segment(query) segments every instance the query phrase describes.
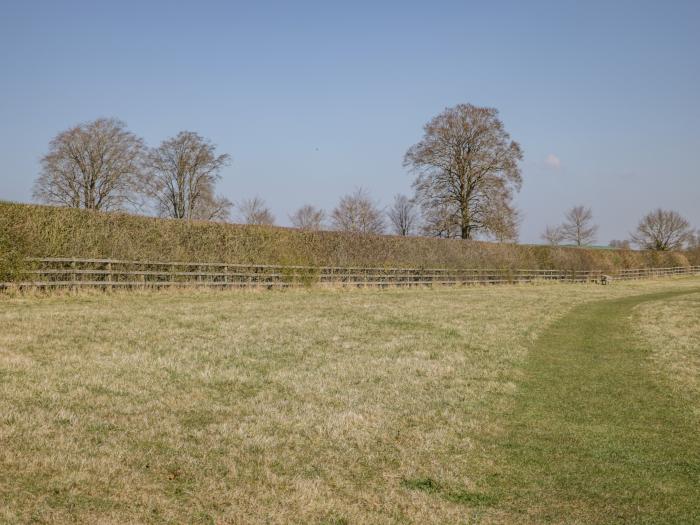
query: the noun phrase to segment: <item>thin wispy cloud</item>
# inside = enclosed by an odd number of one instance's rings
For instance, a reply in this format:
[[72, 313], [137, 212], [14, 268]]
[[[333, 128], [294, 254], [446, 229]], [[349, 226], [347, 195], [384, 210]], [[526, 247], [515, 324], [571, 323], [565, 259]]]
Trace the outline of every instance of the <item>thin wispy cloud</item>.
[[547, 167], [551, 169], [558, 170], [561, 168], [561, 161], [555, 154], [551, 153], [550, 152], [545, 159], [544, 163]]

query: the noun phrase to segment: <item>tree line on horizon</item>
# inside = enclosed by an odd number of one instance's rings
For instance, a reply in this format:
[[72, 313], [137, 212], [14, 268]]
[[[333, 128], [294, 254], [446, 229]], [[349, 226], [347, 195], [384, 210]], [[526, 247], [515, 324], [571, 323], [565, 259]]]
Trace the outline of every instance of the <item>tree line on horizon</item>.
[[[523, 183], [519, 163], [523, 157], [522, 150], [506, 131], [496, 109], [460, 104], [443, 111], [423, 126], [423, 137], [405, 153], [403, 164], [414, 176], [412, 197], [397, 193], [390, 207], [383, 209], [363, 187], [343, 196], [329, 213], [310, 204], [305, 205], [288, 216], [294, 227], [307, 230], [330, 229], [367, 234], [417, 235], [469, 239], [482, 238], [504, 242], [517, 242], [521, 214], [512, 201]], [[276, 219], [263, 200], [258, 196], [235, 203], [215, 192], [222, 169], [230, 163], [230, 155], [217, 153], [214, 143], [194, 132], [182, 131], [151, 149], [121, 121], [113, 118], [101, 118], [66, 129], [50, 141], [48, 153], [41, 159], [41, 172], [34, 185], [34, 198], [45, 203], [102, 211], [119, 210], [149, 211], [159, 216], [176, 219], [229, 220], [235, 209], [235, 219], [246, 224], [273, 225]], [[687, 221], [674, 211], [656, 210], [643, 218], [631, 240], [643, 249], [670, 250], [700, 245], [700, 236], [695, 234]], [[592, 245], [597, 231], [590, 208], [576, 206], [567, 212], [563, 225], [546, 228], [541, 238], [553, 245], [569, 242], [578, 246]], [[630, 248], [629, 241], [612, 241], [610, 246]]]
[[[633, 244], [641, 249], [659, 251], [665, 251], [700, 248], [700, 231], [695, 232], [688, 221], [676, 211], [658, 208], [646, 214], [639, 222], [635, 231], [630, 234], [630, 239], [609, 241], [609, 247], [619, 249], [631, 249]], [[565, 213], [565, 222], [557, 226], [547, 226], [541, 237], [551, 245], [559, 245], [566, 241], [577, 246], [591, 246], [596, 240], [598, 226], [593, 223], [593, 214], [591, 209], [580, 205], [573, 207]]]

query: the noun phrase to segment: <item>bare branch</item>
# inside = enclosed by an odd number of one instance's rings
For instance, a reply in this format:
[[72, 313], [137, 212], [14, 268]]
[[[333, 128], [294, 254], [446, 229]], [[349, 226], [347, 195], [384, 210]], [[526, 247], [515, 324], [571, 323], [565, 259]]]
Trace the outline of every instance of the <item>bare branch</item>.
[[312, 206], [307, 204], [298, 209], [295, 213], [289, 216], [290, 220], [295, 227], [304, 230], [321, 230], [323, 227], [325, 219], [325, 212]]
[[237, 206], [238, 210], [238, 217], [241, 222], [252, 225], [274, 225], [275, 219], [268, 207], [265, 204], [264, 200], [256, 196], [254, 198], [241, 201]]
[[564, 239], [564, 234], [561, 226], [546, 226], [545, 230], [542, 235], [541, 238], [546, 241], [551, 245], [559, 245]]

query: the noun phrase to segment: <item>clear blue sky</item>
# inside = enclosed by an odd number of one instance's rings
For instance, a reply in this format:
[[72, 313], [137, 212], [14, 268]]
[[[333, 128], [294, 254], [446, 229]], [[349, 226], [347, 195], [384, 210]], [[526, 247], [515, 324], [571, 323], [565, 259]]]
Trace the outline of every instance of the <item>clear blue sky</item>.
[[600, 227], [600, 242], [626, 237], [641, 215], [655, 206], [677, 209], [700, 228], [700, 1], [536, 2], [134, 2], [2, 1], [0, 16], [0, 199], [27, 202], [50, 138], [73, 124], [102, 116], [119, 117], [152, 146], [183, 129], [201, 132], [234, 158], [223, 174], [220, 191], [233, 200], [259, 195], [268, 202], [281, 224], [287, 223], [287, 214], [306, 202], [330, 209], [340, 195], [362, 186], [387, 205], [395, 192], [410, 192], [411, 177], [402, 166], [403, 153], [421, 137], [422, 124], [446, 107], [463, 102], [498, 107], [507, 130], [524, 147], [524, 187], [516, 201], [525, 214], [521, 240], [536, 242], [545, 225], [559, 223], [565, 209], [579, 203], [592, 206]]

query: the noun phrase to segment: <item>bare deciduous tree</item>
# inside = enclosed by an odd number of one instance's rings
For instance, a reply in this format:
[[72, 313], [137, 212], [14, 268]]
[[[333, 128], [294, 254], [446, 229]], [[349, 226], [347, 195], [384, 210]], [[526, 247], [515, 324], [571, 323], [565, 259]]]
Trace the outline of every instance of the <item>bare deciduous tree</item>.
[[275, 217], [266, 205], [263, 199], [256, 196], [254, 198], [241, 201], [237, 206], [239, 219], [245, 224], [254, 225], [273, 225], [275, 221]]
[[597, 225], [592, 224], [593, 217], [592, 210], [583, 206], [575, 206], [568, 211], [565, 216], [566, 221], [561, 227], [564, 240], [568, 240], [574, 243], [578, 246], [584, 246], [589, 245], [595, 242], [598, 229]]
[[304, 230], [322, 230], [325, 217], [325, 213], [323, 210], [307, 204], [303, 206], [291, 215], [289, 217], [294, 227]]
[[691, 241], [692, 231], [689, 222], [678, 213], [674, 211], [658, 209], [649, 213], [641, 219], [636, 231], [632, 235], [632, 239], [639, 247], [644, 249], [661, 251], [682, 249], [687, 241]]
[[[512, 194], [520, 189], [522, 179], [518, 163], [522, 158], [521, 148], [506, 132], [496, 109], [478, 107], [468, 104], [462, 104], [447, 109], [424, 126], [424, 135], [420, 142], [411, 147], [405, 155], [404, 164], [418, 174], [414, 182], [418, 200], [426, 216], [431, 217], [431, 209], [439, 210], [438, 217], [456, 219], [462, 239], [470, 239], [480, 232], [488, 233], [494, 225], [494, 208], [504, 212], [511, 208]], [[452, 230], [453, 226], [449, 226], [446, 231]], [[514, 224], [518, 222], [502, 220]]]
[[541, 238], [546, 241], [551, 245], [559, 245], [564, 239], [564, 235], [561, 226], [546, 226], [545, 230], [542, 235]]
[[367, 234], [380, 234], [384, 232], [385, 227], [383, 214], [376, 203], [370, 197], [366, 190], [359, 188], [351, 194], [343, 196], [336, 207], [331, 214], [331, 218], [334, 228], [338, 230], [343, 231]]
[[71, 207], [98, 210], [121, 209], [133, 199], [136, 180], [140, 173], [143, 150], [143, 141], [125, 128], [125, 124], [117, 119], [102, 118], [78, 125], [57, 135], [50, 143], [49, 153], [42, 158], [42, 171], [34, 185], [34, 197], [43, 202]]
[[215, 184], [220, 178], [220, 171], [230, 160], [229, 154], [216, 155], [214, 144], [196, 133], [182, 130], [177, 136], [163, 141], [159, 147], [150, 151], [146, 159], [147, 171], [142, 180], [144, 192], [155, 201], [156, 210], [162, 216], [183, 219], [225, 219], [229, 216], [232, 205], [228, 199], [215, 195]]
[[417, 215], [414, 202], [406, 196], [401, 194], [395, 195], [393, 205], [387, 212], [393, 230], [395, 234], [403, 236], [408, 236], [414, 233], [418, 224], [418, 215]]

